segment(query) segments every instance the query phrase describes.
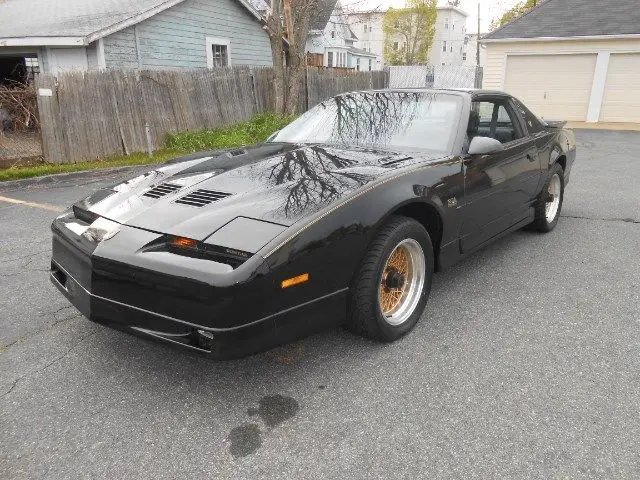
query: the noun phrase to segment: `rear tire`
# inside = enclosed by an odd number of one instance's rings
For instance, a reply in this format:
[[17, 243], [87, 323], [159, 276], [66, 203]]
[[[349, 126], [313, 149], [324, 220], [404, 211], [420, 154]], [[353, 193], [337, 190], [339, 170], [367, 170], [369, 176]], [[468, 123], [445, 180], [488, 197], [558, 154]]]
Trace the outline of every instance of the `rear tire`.
[[421, 224], [410, 218], [394, 215], [375, 235], [351, 285], [346, 327], [353, 332], [377, 341], [390, 342], [398, 339], [406, 334], [416, 325], [424, 310], [431, 287], [434, 264], [433, 246], [428, 233]]
[[543, 232], [549, 232], [554, 229], [559, 219], [563, 201], [564, 191], [564, 173], [561, 166], [557, 163], [550, 166], [548, 177], [535, 203], [535, 219], [531, 226], [536, 230]]

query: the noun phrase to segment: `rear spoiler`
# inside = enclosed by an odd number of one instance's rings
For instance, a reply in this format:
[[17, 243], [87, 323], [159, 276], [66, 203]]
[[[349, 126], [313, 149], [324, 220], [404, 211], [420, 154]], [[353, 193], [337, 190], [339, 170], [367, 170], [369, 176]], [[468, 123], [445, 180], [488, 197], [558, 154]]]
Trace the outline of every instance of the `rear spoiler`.
[[544, 121], [544, 122], [547, 127], [559, 129], [563, 128], [566, 125], [567, 121]]

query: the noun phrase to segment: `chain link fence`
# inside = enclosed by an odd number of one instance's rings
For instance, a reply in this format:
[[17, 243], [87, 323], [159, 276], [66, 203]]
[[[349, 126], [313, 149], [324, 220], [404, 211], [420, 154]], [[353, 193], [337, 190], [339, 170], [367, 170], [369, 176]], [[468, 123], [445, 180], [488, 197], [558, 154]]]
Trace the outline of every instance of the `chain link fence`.
[[482, 67], [461, 65], [433, 66], [428, 65], [424, 66], [418, 65], [412, 66], [393, 66], [389, 67], [389, 84], [390, 88], [481, 88], [482, 84]]
[[31, 85], [25, 85], [17, 83], [6, 86], [0, 86], [0, 168], [7, 168], [19, 165], [25, 165], [42, 162], [43, 154], [40, 132], [40, 123], [35, 86]]

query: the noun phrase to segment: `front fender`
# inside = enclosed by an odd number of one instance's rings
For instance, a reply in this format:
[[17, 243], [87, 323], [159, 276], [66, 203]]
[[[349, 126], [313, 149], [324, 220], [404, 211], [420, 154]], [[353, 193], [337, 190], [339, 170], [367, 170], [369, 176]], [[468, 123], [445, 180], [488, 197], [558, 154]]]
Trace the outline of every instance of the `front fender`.
[[458, 227], [456, 199], [463, 196], [463, 182], [451, 180], [461, 174], [458, 160], [415, 167], [362, 190], [306, 220], [304, 224], [292, 226], [288, 231], [265, 247], [261, 254], [266, 260], [269, 270], [281, 270], [283, 277], [308, 272], [312, 277], [321, 279], [317, 284], [322, 289], [316, 294], [326, 294], [348, 287], [376, 231], [391, 215], [412, 205], [423, 205], [432, 214], [437, 214], [441, 229], [441, 240], [443, 244], [457, 238]]

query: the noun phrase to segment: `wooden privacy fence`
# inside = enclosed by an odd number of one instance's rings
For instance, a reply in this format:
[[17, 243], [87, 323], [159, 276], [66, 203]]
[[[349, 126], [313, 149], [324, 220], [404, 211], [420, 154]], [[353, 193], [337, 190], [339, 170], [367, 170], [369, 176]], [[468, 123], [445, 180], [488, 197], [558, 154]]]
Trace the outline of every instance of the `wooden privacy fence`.
[[[166, 134], [216, 128], [248, 120], [257, 113], [274, 110], [273, 68], [236, 67], [229, 69], [178, 71], [132, 71], [110, 70], [98, 72], [67, 73], [56, 78], [50, 75], [39, 75], [36, 80], [44, 156], [48, 162], [63, 163], [80, 161], [147, 150], [149, 141], [154, 149], [164, 146]], [[384, 88], [389, 81], [386, 72], [332, 72], [328, 70], [308, 68], [300, 107], [301, 111], [333, 95], [347, 91], [374, 88]]]
[[307, 71], [307, 108], [311, 108], [326, 99], [338, 94], [351, 91], [386, 88], [388, 85], [388, 73], [384, 71], [358, 72], [353, 70], [341, 71], [336, 69], [328, 68], [313, 69], [309, 68]]

